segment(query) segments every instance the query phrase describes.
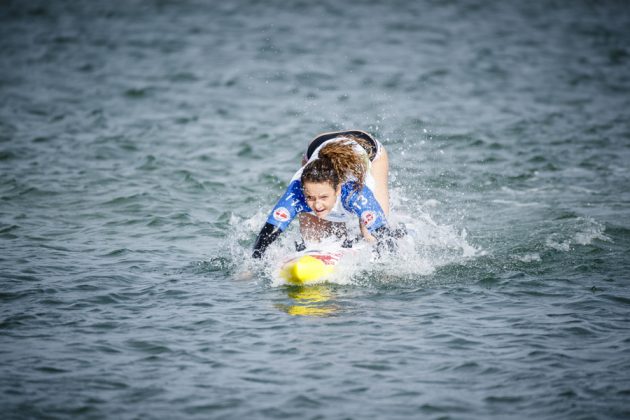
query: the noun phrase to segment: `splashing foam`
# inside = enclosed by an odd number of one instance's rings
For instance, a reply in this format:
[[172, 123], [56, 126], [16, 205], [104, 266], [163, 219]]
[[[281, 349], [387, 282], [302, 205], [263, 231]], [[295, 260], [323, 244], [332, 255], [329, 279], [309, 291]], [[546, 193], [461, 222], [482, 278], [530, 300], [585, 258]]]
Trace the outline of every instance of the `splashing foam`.
[[[431, 217], [427, 210], [434, 210], [442, 204], [435, 200], [428, 200], [423, 203], [414, 204], [411, 200], [404, 199], [394, 188], [391, 192], [393, 210], [390, 216], [390, 225], [395, 226], [404, 222], [409, 234], [398, 241], [398, 252], [375, 259], [371, 246], [365, 244], [344, 255], [333, 277], [326, 280], [339, 284], [364, 283], [366, 279], [376, 279], [380, 282], [394, 282], [402, 280], [418, 279], [431, 274], [439, 267], [451, 264], [461, 264], [470, 259], [486, 253], [468, 243], [466, 230], [436, 223]], [[251, 248], [256, 235], [268, 216], [265, 209], [261, 209], [248, 219], [232, 215], [229, 222], [231, 234], [227, 240], [227, 247], [234, 263], [240, 270], [237, 277], [244, 273], [257, 273], [255, 280], [267, 282], [272, 286], [283, 285], [284, 281], [278, 277], [279, 265], [295, 254], [294, 242], [299, 239], [299, 225], [296, 220], [290, 227], [267, 251], [264, 258], [260, 260], [251, 259]], [[307, 244], [309, 248], [313, 247], [330, 251], [339, 250], [339, 244], [331, 240], [316, 244]], [[358, 234], [358, 222], [356, 226], [349, 226], [350, 234]]]
[[392, 281], [396, 281], [396, 278], [415, 278], [432, 274], [439, 267], [452, 264], [461, 264], [472, 258], [485, 255], [484, 251], [472, 246], [467, 240], [467, 232], [465, 228], [459, 229], [453, 226], [440, 224], [434, 221], [428, 211], [437, 209], [442, 203], [431, 198], [423, 203], [415, 205], [409, 200], [405, 200], [395, 188], [392, 192], [393, 211], [390, 218], [393, 226], [403, 222], [407, 228], [409, 235], [399, 241], [399, 252], [386, 257], [379, 265], [375, 267], [378, 272], [392, 277]]
[[541, 257], [539, 253], [528, 253], [530, 254], [526, 254], [518, 256], [513, 257], [519, 261], [526, 263], [535, 262], [539, 262], [541, 261]]
[[549, 248], [564, 252], [569, 252], [572, 245], [589, 245], [595, 240], [600, 240], [610, 242], [611, 240], [608, 236], [604, 234], [605, 229], [604, 225], [591, 218], [587, 218], [577, 217], [559, 233], [553, 233], [546, 238], [545, 245]]

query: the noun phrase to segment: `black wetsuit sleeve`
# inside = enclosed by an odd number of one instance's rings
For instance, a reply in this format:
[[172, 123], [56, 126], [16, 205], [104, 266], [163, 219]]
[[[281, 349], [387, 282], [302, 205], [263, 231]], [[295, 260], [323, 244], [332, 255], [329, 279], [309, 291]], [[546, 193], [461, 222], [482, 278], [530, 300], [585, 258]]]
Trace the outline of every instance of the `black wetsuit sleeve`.
[[261, 258], [269, 245], [275, 241], [282, 232], [278, 227], [273, 225], [269, 223], [265, 223], [258, 236], [255, 242], [252, 255], [252, 258]]

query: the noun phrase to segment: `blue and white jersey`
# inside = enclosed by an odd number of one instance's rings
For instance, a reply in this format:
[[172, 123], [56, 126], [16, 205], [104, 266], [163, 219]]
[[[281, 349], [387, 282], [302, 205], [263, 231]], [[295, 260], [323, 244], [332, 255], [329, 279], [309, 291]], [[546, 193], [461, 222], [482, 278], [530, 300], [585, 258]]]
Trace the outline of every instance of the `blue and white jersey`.
[[[367, 157], [367, 152], [357, 143], [352, 140], [342, 137], [338, 137], [324, 142], [315, 149], [307, 163], [318, 158], [319, 152], [327, 143], [335, 141], [347, 141], [354, 145], [357, 153], [364, 154], [368, 168], [365, 180], [365, 184], [361, 191], [354, 190], [355, 181], [351, 180], [342, 184], [341, 193], [331, 211], [324, 219], [333, 222], [352, 222], [357, 216], [370, 232], [386, 224], [386, 219], [383, 211], [372, 191], [375, 185], [374, 179], [370, 172], [371, 163]], [[284, 231], [299, 212], [306, 212], [315, 214], [308, 205], [302, 190], [301, 177], [304, 167], [303, 165], [293, 176], [287, 189], [268, 217], [267, 222]]]
[[[349, 222], [359, 217], [362, 223], [370, 232], [386, 224], [386, 219], [383, 211], [369, 187], [365, 186], [359, 191], [354, 190], [355, 182], [349, 181], [342, 185], [341, 192], [333, 209], [324, 219], [334, 222]], [[277, 226], [283, 232], [300, 212], [308, 212], [314, 214], [312, 209], [308, 205], [304, 196], [300, 179], [294, 176], [286, 191], [269, 215], [267, 223]], [[301, 175], [301, 170], [297, 172]]]

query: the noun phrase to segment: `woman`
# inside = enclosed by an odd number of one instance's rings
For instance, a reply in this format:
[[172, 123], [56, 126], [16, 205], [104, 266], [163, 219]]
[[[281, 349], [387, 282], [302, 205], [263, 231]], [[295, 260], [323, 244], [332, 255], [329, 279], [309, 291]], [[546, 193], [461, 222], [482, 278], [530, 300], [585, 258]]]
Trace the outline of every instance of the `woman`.
[[[345, 223], [359, 219], [362, 234], [369, 241], [387, 242], [388, 247], [392, 248], [392, 242], [386, 238], [389, 232], [386, 217], [389, 210], [387, 185], [388, 167], [387, 155], [382, 145], [368, 133], [358, 130], [352, 130], [320, 134], [309, 144], [303, 162], [304, 166], [294, 175], [287, 189], [270, 214], [254, 245], [253, 258], [260, 258], [268, 247], [288, 226], [299, 213], [302, 237], [309, 241], [318, 240], [327, 235], [346, 236]], [[351, 246], [352, 241], [346, 240], [343, 246]]]

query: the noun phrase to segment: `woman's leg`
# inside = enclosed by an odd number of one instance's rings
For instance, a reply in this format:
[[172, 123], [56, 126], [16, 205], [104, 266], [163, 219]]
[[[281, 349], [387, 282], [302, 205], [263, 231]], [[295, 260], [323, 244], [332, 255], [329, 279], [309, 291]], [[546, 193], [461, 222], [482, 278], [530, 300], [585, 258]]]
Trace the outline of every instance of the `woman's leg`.
[[389, 202], [388, 179], [389, 165], [387, 151], [382, 145], [381, 150], [378, 156], [374, 160], [371, 165], [371, 173], [375, 182], [375, 191], [373, 191], [375, 196], [386, 216], [389, 216]]

